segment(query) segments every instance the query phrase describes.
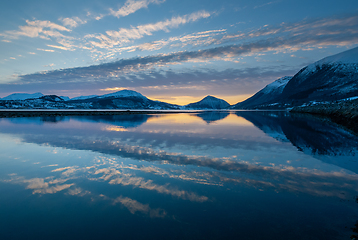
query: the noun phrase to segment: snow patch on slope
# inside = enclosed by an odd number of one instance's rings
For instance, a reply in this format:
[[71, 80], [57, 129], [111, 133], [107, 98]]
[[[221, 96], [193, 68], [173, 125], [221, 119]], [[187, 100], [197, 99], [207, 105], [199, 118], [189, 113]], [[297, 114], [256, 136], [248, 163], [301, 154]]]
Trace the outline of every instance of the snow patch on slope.
[[317, 67], [327, 64], [330, 65], [346, 65], [346, 69], [348, 70], [351, 68], [355, 70], [358, 70], [358, 47], [351, 49], [322, 59], [312, 64], [308, 65], [304, 71], [303, 70], [302, 74], [308, 74], [312, 72], [316, 71]]
[[281, 94], [283, 89], [289, 81], [290, 80], [292, 79], [292, 76], [286, 76], [279, 79], [278, 79], [270, 84], [268, 84], [263, 90], [262, 88], [262, 92], [267, 94], [275, 90], [279, 95], [280, 92]]
[[98, 95], [89, 95], [87, 96], [80, 96], [69, 99], [72, 100], [81, 100], [88, 99], [96, 97], [98, 97]]
[[107, 94], [97, 97], [100, 98], [117, 97], [131, 97], [146, 98], [146, 97], [139, 93], [135, 91], [131, 90], [122, 90], [120, 91], [108, 94]]

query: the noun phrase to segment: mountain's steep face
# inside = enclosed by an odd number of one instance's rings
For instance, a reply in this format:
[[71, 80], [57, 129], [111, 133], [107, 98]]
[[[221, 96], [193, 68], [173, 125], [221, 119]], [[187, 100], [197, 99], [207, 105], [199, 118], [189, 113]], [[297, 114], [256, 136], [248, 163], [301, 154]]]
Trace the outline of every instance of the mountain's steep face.
[[254, 108], [257, 106], [271, 101], [278, 97], [283, 91], [283, 90], [287, 84], [292, 78], [292, 76], [288, 76], [281, 78], [268, 85], [253, 96], [242, 102], [236, 104], [231, 107], [234, 109], [245, 109]]
[[2, 100], [23, 100], [35, 98], [39, 98], [45, 95], [42, 95], [44, 94], [37, 92], [39, 93], [28, 94], [30, 93], [14, 93], [8, 96], [1, 99]]
[[[330, 102], [358, 96], [358, 47], [332, 56], [327, 57], [308, 66], [302, 69], [285, 84], [278, 85], [277, 91], [269, 91], [276, 88], [268, 88], [271, 84], [257, 93], [252, 97], [243, 102], [234, 105], [233, 108], [244, 109], [257, 108], [261, 109], [276, 108], [285, 108], [303, 105], [304, 104], [320, 102]], [[276, 82], [272, 84], [275, 86]]]
[[358, 47], [326, 58], [325, 58], [304, 68], [294, 76], [284, 89], [279, 99], [281, 101], [293, 105], [297, 105], [311, 101], [333, 101], [358, 96]]
[[192, 103], [185, 106], [184, 107], [184, 108], [189, 109], [226, 109], [230, 107], [230, 104], [224, 100], [211, 96], [207, 96], [198, 102]]

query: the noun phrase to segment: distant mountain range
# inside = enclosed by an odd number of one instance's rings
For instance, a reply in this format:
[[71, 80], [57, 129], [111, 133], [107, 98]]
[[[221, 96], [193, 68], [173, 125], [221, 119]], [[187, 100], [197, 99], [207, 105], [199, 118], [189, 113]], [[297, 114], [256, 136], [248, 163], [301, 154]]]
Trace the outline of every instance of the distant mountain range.
[[292, 77], [287, 76], [279, 79], [270, 84], [249, 98], [242, 102], [232, 105], [224, 100], [211, 96], [207, 96], [200, 101], [183, 106], [157, 101], [151, 100], [139, 93], [131, 90], [123, 90], [113, 93], [102, 95], [79, 96], [71, 99], [65, 96], [47, 95], [40, 93], [29, 94], [27, 93], [15, 93], [0, 99], [0, 108], [7, 109], [19, 109], [23, 108], [28, 109], [37, 108], [46, 109], [50, 108], [69, 109], [171, 109], [207, 109], [211, 110], [216, 109], [285, 109], [300, 106], [353, 99], [358, 97], [358, 47], [323, 59], [305, 67]]

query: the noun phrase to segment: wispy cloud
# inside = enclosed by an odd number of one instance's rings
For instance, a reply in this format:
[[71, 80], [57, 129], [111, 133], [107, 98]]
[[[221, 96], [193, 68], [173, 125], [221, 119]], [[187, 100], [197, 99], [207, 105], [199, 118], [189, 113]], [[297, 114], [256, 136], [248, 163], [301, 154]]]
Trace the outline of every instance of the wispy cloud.
[[75, 50], [67, 47], [54, 45], [53, 45], [46, 45], [49, 47], [55, 48], [63, 50]]
[[55, 52], [55, 50], [49, 49], [45, 49], [37, 48], [38, 51], [53, 52]]
[[116, 11], [111, 8], [109, 9], [110, 13], [110, 15], [112, 15], [118, 18], [121, 17], [123, 17], [133, 13], [143, 8], [147, 8], [149, 4], [153, 3], [158, 4], [165, 2], [165, 0], [143, 0], [137, 1], [131, 0], [127, 0], [124, 5], [117, 10]]
[[83, 20], [78, 17], [74, 17], [72, 18], [61, 18], [58, 20], [62, 21], [65, 26], [70, 26], [68, 27], [74, 28], [80, 25], [87, 23], [87, 20]]
[[113, 46], [120, 45], [131, 42], [133, 40], [138, 39], [151, 35], [155, 32], [160, 31], [164, 31], [168, 32], [170, 28], [176, 28], [180, 25], [182, 25], [190, 22], [194, 22], [200, 19], [210, 17], [210, 13], [206, 11], [199, 11], [188, 15], [173, 17], [169, 19], [152, 24], [145, 24], [130, 28], [121, 28], [117, 31], [106, 31], [106, 35], [102, 34], [86, 35], [85, 38], [94, 38], [100, 41], [89, 41], [93, 46], [101, 48], [112, 48]]
[[71, 30], [66, 28], [66, 27], [53, 23], [49, 21], [33, 20], [35, 21], [26, 20], [27, 25], [21, 26], [19, 26], [19, 30], [14, 30], [6, 31], [2, 33], [0, 33], [0, 36], [4, 37], [6, 41], [6, 39], [17, 39], [21, 36], [24, 36], [33, 38], [38, 37], [42, 38], [55, 37], [63, 36], [62, 34], [57, 31], [61, 31], [70, 32]]
[[278, 1], [273, 1], [260, 5], [255, 6], [254, 9], [260, 8], [263, 7], [274, 4], [282, 1], [280, 0]]
[[50, 64], [42, 66], [45, 67], [52, 67], [56, 65], [53, 63]]

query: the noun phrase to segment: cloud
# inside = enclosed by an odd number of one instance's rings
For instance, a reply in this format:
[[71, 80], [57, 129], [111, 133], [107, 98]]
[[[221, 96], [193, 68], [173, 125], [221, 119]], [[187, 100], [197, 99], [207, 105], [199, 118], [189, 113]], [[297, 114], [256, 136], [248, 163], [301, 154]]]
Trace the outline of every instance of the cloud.
[[[266, 67], [248, 68], [234, 69], [229, 68], [221, 71], [204, 67], [197, 69], [188, 69], [182, 68], [180, 72], [170, 69], [169, 66], [185, 63], [202, 62], [209, 64], [215, 61], [235, 61], [240, 57], [250, 56], [270, 52], [286, 52], [290, 55], [297, 50], [312, 49], [328, 46], [349, 46], [358, 43], [358, 16], [354, 15], [306, 20], [294, 23], [285, 23], [274, 26], [264, 26], [259, 29], [245, 33], [240, 32], [227, 35], [225, 29], [210, 30], [142, 44], [117, 48], [116, 45], [122, 44], [124, 40], [130, 41], [134, 38], [150, 34], [160, 29], [164, 30], [181, 23], [178, 19], [196, 19], [200, 16], [205, 17], [206, 15], [202, 13], [187, 15], [156, 23], [131, 28], [117, 39], [116, 34], [111, 37], [107, 35], [94, 35], [90, 37], [98, 37], [98, 42], [93, 41], [92, 51], [97, 54], [96, 48], [106, 48], [110, 50], [105, 57], [114, 57], [116, 52], [140, 50], [153, 50], [174, 44], [189, 44], [201, 46], [205, 44], [205, 48], [193, 51], [179, 51], [166, 54], [157, 54], [118, 60], [91, 66], [57, 70], [21, 75], [17, 79], [16, 85], [2, 84], [1, 88], [19, 92], [22, 86], [24, 90], [29, 89], [31, 83], [34, 90], [45, 89], [47, 85], [57, 84], [56, 89], [80, 89], [87, 88], [91, 90], [120, 87], [125, 88], [155, 87], [159, 91], [161, 87], [181, 88], [187, 85], [200, 87], [204, 85], [208, 88], [220, 90], [225, 86], [233, 85], [230, 89], [234, 89], [238, 92], [254, 92], [265, 84], [277, 77], [294, 74], [301, 66], [294, 68], [282, 65], [271, 68]], [[61, 39], [61, 45], [49, 45], [61, 49], [73, 49], [77, 47], [67, 39]], [[55, 51], [48, 49], [37, 49], [43, 51]], [[169, 67], [164, 70], [163, 66]]]
[[[66, 27], [53, 23], [49, 21], [33, 20], [35, 21], [26, 20], [27, 25], [23, 26], [19, 26], [19, 30], [14, 30], [6, 31], [2, 33], [0, 33], [0, 36], [2, 36], [7, 39], [17, 39], [22, 36], [24, 36], [34, 38], [34, 37], [47, 38], [50, 36], [64, 36], [57, 31], [61, 31], [70, 32], [71, 30], [66, 28]], [[46, 30], [46, 29], [50, 29], [51, 30]]]
[[74, 28], [80, 25], [87, 23], [87, 20], [83, 20], [78, 17], [74, 17], [72, 18], [61, 18], [58, 20], [62, 21], [65, 26], [70, 26], [68, 27]]
[[147, 8], [149, 4], [153, 3], [158, 4], [165, 2], [165, 0], [143, 0], [137, 1], [131, 0], [127, 0], [123, 6], [117, 10], [115, 11], [111, 8], [109, 9], [110, 13], [110, 15], [112, 15], [118, 18], [126, 16], [135, 12], [140, 9], [145, 8]]
[[153, 208], [149, 207], [149, 204], [143, 204], [137, 201], [127, 197], [124, 197], [120, 196], [113, 200], [113, 204], [121, 203], [124, 206], [133, 214], [137, 213], [135, 212], [140, 212], [143, 214], [147, 214], [152, 218], [156, 217], [157, 218], [162, 218], [166, 217], [167, 214], [165, 210], [160, 208], [152, 209]]
[[255, 6], [254, 9], [255, 9], [267, 6], [273, 4], [281, 2], [281, 0], [277, 1], [275, 1], [266, 3], [261, 5]]
[[[291, 52], [308, 47], [334, 45], [344, 45], [355, 44], [358, 40], [358, 16], [350, 16], [341, 18], [320, 19], [291, 24], [284, 24], [278, 27], [267, 27], [239, 36], [246, 41], [240, 44], [232, 44], [193, 51], [185, 51], [166, 54], [151, 55], [143, 57], [138, 57], [118, 60], [113, 62], [85, 67], [59, 70], [47, 72], [45, 78], [57, 78], [63, 80], [65, 75], [69, 82], [83, 78], [100, 79], [110, 78], [111, 76], [118, 77], [129, 72], [146, 70], [156, 66], [161, 66], [169, 64], [174, 64], [196, 60], [206, 61], [236, 57], [273, 51], [286, 51]], [[164, 29], [189, 20], [187, 19], [197, 19], [199, 15], [203, 17], [208, 16], [203, 12], [200, 14], [197, 13], [183, 17], [172, 18], [172, 20], [140, 26], [130, 29], [123, 29], [118, 32], [111, 32], [111, 38], [102, 35], [97, 38], [102, 41], [94, 43], [99, 47], [112, 46], [131, 39], [142, 37], [145, 34], [151, 34], [154, 30]], [[137, 49], [135, 48], [149, 49], [155, 46], [149, 44], [132, 47], [126, 49]], [[20, 78], [24, 80], [33, 77], [37, 79], [38, 73], [23, 75]], [[223, 37], [220, 41], [226, 41], [228, 38]], [[165, 44], [157, 42], [158, 45]]]
[[43, 67], [52, 67], [56, 65], [53, 63], [47, 65], [43, 65]]
[[37, 48], [38, 51], [53, 52], [55, 52], [55, 50], [47, 49], [45, 49]]
[[55, 48], [63, 50], [75, 50], [67, 47], [54, 45], [53, 45], [46, 45], [49, 47]]
[[194, 22], [200, 19], [210, 17], [211, 13], [204, 11], [199, 11], [188, 15], [173, 17], [169, 20], [169, 19], [152, 24], [139, 25], [135, 27], [129, 28], [121, 28], [117, 31], [106, 31], [106, 35], [102, 34], [94, 34], [86, 35], [85, 38], [94, 38], [100, 41], [89, 41], [93, 46], [101, 48], [111, 48], [117, 45], [122, 45], [136, 39], [138, 39], [151, 35], [155, 32], [160, 31], [164, 31], [168, 32], [170, 28], [176, 28], [180, 25], [185, 24], [190, 22]]

